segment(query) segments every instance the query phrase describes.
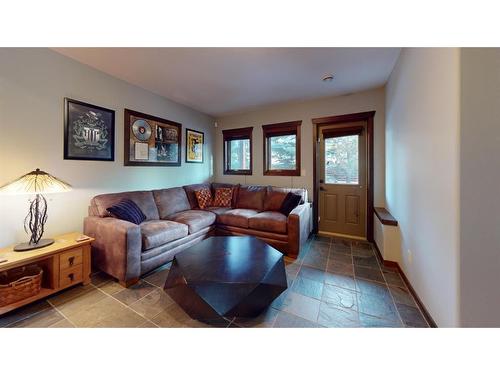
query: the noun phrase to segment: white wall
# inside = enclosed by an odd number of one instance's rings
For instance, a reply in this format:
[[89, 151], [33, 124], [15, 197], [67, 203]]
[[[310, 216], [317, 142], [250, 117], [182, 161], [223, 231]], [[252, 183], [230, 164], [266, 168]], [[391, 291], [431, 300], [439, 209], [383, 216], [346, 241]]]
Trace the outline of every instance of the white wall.
[[[403, 49], [386, 87], [386, 196], [387, 208], [398, 221], [401, 235], [401, 266], [424, 304], [436, 322], [438, 326], [456, 326], [459, 322], [458, 271], [459, 265], [459, 144], [460, 58], [458, 49], [420, 49]], [[406, 251], [411, 249], [412, 261]]]
[[461, 211], [461, 254], [460, 258], [461, 266], [461, 322], [463, 326], [487, 326], [500, 327], [500, 201], [498, 195], [500, 179], [500, 48], [463, 48], [461, 52], [462, 89], [461, 102], [461, 169], [461, 193], [460, 197]]
[[[304, 187], [308, 189], [310, 200], [313, 196], [313, 127], [311, 119], [315, 118], [376, 110], [374, 121], [374, 196], [375, 206], [385, 206], [384, 190], [385, 174], [385, 161], [384, 157], [385, 149], [385, 95], [384, 88], [372, 90], [346, 95], [301, 102], [295, 102], [263, 107], [243, 113], [226, 116], [217, 119], [218, 125], [215, 136], [215, 180], [235, 183], [262, 184], [290, 187]], [[263, 152], [262, 125], [297, 120], [302, 120], [301, 133], [301, 176], [292, 177], [270, 176], [263, 176]], [[253, 125], [253, 176], [232, 176], [223, 174], [223, 153], [222, 130], [232, 128], [248, 127]]]
[[[47, 49], [12, 49], [0, 48], [0, 186], [38, 167], [72, 184], [74, 188], [72, 192], [47, 196], [49, 200], [49, 216], [46, 232], [48, 236], [73, 230], [81, 230], [83, 221], [90, 198], [98, 193], [177, 186], [208, 180], [212, 177], [212, 159], [213, 119], [206, 115], [114, 78]], [[182, 167], [123, 167], [123, 111], [125, 107], [183, 123]], [[63, 160], [63, 97], [68, 97], [116, 110], [115, 162], [96, 161], [77, 161]], [[0, 247], [26, 239], [22, 224], [27, 208], [27, 196], [4, 196], [0, 197]], [[205, 164], [184, 164], [185, 127], [205, 131]]]

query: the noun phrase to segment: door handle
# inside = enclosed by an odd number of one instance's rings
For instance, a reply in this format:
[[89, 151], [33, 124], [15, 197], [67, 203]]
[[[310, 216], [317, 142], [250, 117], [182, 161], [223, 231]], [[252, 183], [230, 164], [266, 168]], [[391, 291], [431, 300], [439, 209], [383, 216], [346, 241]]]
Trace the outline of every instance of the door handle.
[[321, 191], [326, 191], [326, 189], [325, 188], [321, 186], [319, 189]]

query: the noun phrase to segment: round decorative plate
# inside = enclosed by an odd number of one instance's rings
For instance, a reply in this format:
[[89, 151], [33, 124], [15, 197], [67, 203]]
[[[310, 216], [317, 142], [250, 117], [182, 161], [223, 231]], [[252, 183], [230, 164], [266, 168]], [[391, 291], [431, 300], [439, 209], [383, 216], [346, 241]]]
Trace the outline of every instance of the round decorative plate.
[[142, 119], [140, 119], [133, 122], [132, 126], [132, 130], [134, 135], [137, 139], [141, 141], [145, 141], [149, 140], [150, 137], [152, 132], [151, 127], [148, 122]]

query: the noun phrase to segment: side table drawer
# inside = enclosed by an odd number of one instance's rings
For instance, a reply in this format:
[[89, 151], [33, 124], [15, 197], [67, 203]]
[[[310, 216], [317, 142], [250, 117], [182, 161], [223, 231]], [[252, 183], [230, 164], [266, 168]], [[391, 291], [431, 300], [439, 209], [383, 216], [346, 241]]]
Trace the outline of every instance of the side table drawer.
[[82, 248], [77, 248], [61, 253], [60, 256], [60, 270], [62, 271], [78, 265], [81, 265], [83, 261], [83, 255]]
[[65, 269], [60, 271], [59, 288], [65, 288], [73, 284], [81, 282], [83, 280], [82, 276], [83, 274], [83, 270], [82, 265], [78, 265], [73, 267]]

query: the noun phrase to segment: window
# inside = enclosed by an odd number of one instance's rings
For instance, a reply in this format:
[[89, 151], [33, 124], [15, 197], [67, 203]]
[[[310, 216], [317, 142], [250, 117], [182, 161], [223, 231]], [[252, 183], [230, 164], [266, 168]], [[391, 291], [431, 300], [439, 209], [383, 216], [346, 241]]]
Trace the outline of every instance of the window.
[[252, 133], [253, 127], [246, 128], [223, 130], [224, 156], [224, 174], [245, 175], [252, 175]]
[[359, 135], [349, 135], [332, 138], [325, 138], [325, 182], [329, 184], [358, 184], [359, 172], [358, 174], [359, 164]]
[[281, 123], [275, 124], [263, 125], [264, 159], [264, 175], [291, 176], [300, 176], [300, 131], [301, 121], [294, 121], [292, 122]]

